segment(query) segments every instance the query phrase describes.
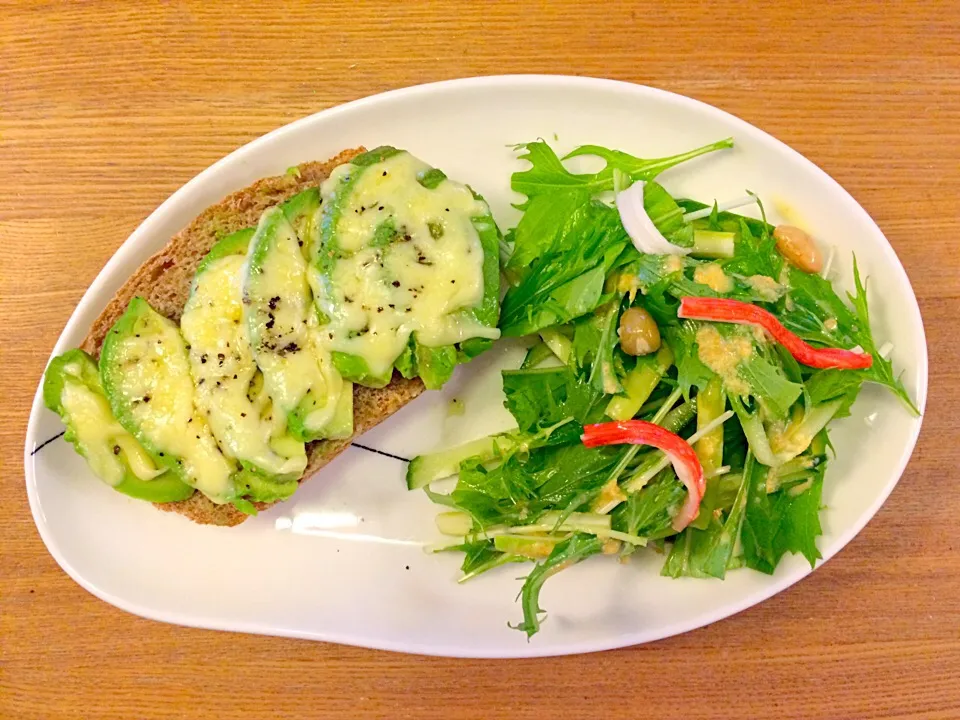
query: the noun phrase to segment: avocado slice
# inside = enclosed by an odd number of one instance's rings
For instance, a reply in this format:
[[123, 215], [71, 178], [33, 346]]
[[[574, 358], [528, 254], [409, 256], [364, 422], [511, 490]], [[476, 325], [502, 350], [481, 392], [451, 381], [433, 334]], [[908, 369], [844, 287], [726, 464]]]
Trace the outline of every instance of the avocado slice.
[[283, 415], [274, 412], [269, 396], [262, 391], [262, 385], [243, 321], [242, 284], [248, 247], [255, 230], [250, 229], [229, 235], [218, 241], [200, 264], [180, 322], [181, 331], [189, 347], [189, 359], [197, 409], [207, 418], [211, 430], [221, 449], [226, 455], [259, 474], [261, 482], [285, 482], [298, 479], [307, 465], [304, 443], [290, 436]]
[[313, 225], [319, 218], [317, 212], [321, 204], [320, 191], [317, 186], [303, 191], [293, 196], [279, 206], [296, 232], [305, 256], [309, 254], [309, 249], [306, 245], [316, 233]]
[[375, 375], [371, 370], [365, 359], [359, 355], [334, 351], [331, 355], [336, 370], [345, 379], [355, 383], [374, 388], [381, 388], [389, 384], [392, 378], [392, 368], [389, 368], [387, 374]]
[[103, 392], [95, 360], [82, 350], [73, 349], [53, 359], [46, 370], [43, 386], [43, 396], [45, 405], [60, 416], [66, 427], [65, 438], [85, 460], [95, 475], [119, 492], [134, 498], [161, 503], [183, 500], [194, 493], [194, 489], [157, 465], [135, 437], [118, 423]]
[[227, 235], [218, 240], [199, 264], [195, 273], [194, 284], [191, 291], [195, 290], [196, 278], [205, 272], [209, 267], [225, 257], [237, 255], [245, 256], [254, 233], [255, 228], [246, 228]]
[[427, 347], [417, 342], [415, 335], [411, 334], [408, 345], [394, 363], [394, 367], [404, 378], [420, 377], [427, 389], [440, 389], [452, 375], [456, 365], [460, 362], [464, 362], [471, 357], [458, 352], [456, 347], [452, 345], [445, 345], [437, 347]]
[[275, 207], [264, 211], [251, 242], [242, 284], [243, 316], [254, 358], [263, 375], [264, 390], [272, 402], [275, 411], [284, 415], [290, 433], [300, 441], [349, 437], [352, 433], [352, 387], [336, 370], [329, 353], [319, 342], [319, 321], [312, 309], [306, 262], [301, 246], [301, 240], [282, 207]]
[[267, 477], [256, 470], [249, 468], [243, 468], [233, 477], [238, 489], [238, 493], [251, 502], [259, 502], [270, 503], [286, 499], [293, 495], [299, 485], [297, 479], [280, 481], [275, 477]]
[[450, 180], [445, 174], [397, 148], [384, 146], [363, 154], [335, 170], [321, 188], [320, 220], [313, 225], [310, 280], [323, 330], [321, 341], [331, 352], [338, 371], [348, 380], [376, 388], [389, 383], [395, 369], [407, 378], [419, 376], [430, 389], [440, 388], [451, 376], [456, 365], [486, 350], [499, 335], [499, 246], [502, 238], [484, 199], [468, 187]]
[[236, 468], [220, 451], [203, 414], [197, 412], [194, 403], [194, 389], [186, 345], [176, 324], [159, 314], [143, 298], [135, 297], [130, 302], [126, 311], [107, 334], [101, 352], [100, 379], [112, 411], [119, 423], [141, 443], [158, 466], [166, 468], [172, 476], [197, 489], [216, 503], [231, 502], [237, 495], [232, 475]]

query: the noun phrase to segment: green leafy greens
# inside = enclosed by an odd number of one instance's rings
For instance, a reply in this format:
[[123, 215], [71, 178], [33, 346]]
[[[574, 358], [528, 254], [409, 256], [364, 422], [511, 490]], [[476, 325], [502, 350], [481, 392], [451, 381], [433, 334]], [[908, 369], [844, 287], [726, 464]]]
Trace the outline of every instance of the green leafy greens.
[[[830, 421], [849, 414], [864, 382], [883, 384], [915, 412], [915, 405], [872, 337], [865, 284], [854, 261], [854, 292], [843, 301], [827, 279], [793, 268], [780, 253], [759, 201], [760, 219], [719, 211], [715, 203], [707, 216], [687, 214], [710, 206], [672, 195], [654, 178], [674, 165], [733, 145], [728, 139], [677, 155], [652, 161], [594, 145], [581, 146], [561, 159], [543, 140], [517, 146], [529, 166], [513, 174], [511, 187], [525, 196], [520, 222], [507, 235], [502, 269], [511, 282], [501, 304], [500, 329], [505, 336], [534, 338], [520, 369], [502, 371], [505, 405], [517, 424], [515, 429], [413, 460], [409, 487], [421, 487], [447, 511], [438, 527], [454, 539], [437, 550], [464, 552], [463, 581], [508, 563], [534, 563], [520, 590], [523, 622], [515, 626], [532, 637], [541, 627], [540, 593], [548, 578], [595, 555], [610, 554], [625, 560], [648, 544], [665, 550], [664, 576], [723, 579], [729, 571], [744, 567], [771, 574], [787, 553], [803, 555], [812, 566], [821, 556], [817, 546]], [[863, 371], [807, 368], [764, 334], [743, 326], [678, 319], [680, 299], [688, 296], [729, 298], [762, 306], [803, 339], [817, 347], [862, 348], [873, 356], [873, 367]], [[631, 444], [587, 448], [579, 441], [585, 424], [632, 418], [653, 422], [692, 441], [709, 473], [697, 517], [679, 532], [674, 525], [689, 492], [659, 450]], [[635, 249], [608, 195], [642, 179], [645, 211], [666, 239], [691, 251], [684, 256], [645, 255]], [[629, 308], [642, 309], [655, 321], [663, 346], [646, 357], [632, 357], [620, 346], [620, 316]], [[573, 173], [563, 160], [594, 156], [606, 163], [597, 173]], [[444, 473], [457, 473], [456, 485], [449, 494], [436, 493], [427, 484]]]

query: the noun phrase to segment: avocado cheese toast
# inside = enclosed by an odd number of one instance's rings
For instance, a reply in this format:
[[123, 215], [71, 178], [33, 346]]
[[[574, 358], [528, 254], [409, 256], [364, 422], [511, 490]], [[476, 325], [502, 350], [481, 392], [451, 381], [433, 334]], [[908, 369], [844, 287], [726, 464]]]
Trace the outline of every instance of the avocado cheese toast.
[[[52, 361], [45, 380], [45, 399], [71, 429], [69, 438], [97, 475], [127, 494], [155, 501], [160, 509], [176, 512], [198, 523], [231, 526], [293, 493], [298, 483], [338, 456], [354, 438], [382, 421], [429, 387], [440, 387], [457, 363], [469, 360], [498, 337], [497, 229], [483, 199], [403, 151], [383, 147], [366, 153], [362, 148], [344, 152], [327, 162], [307, 162], [280, 176], [263, 179], [211, 206], [135, 272], [93, 324], [80, 348]], [[96, 405], [124, 443], [76, 430], [83, 423], [60, 398], [64, 388], [94, 387]], [[114, 454], [109, 480], [90, 460]], [[152, 493], [142, 490], [163, 479], [168, 492]], [[376, 206], [357, 208], [379, 190], [383, 196]], [[365, 346], [362, 336], [390, 335]], [[74, 357], [65, 375], [62, 357]], [[446, 245], [437, 241], [446, 226]], [[79, 436], [96, 441], [81, 446]], [[405, 174], [400, 185], [390, 176]]]

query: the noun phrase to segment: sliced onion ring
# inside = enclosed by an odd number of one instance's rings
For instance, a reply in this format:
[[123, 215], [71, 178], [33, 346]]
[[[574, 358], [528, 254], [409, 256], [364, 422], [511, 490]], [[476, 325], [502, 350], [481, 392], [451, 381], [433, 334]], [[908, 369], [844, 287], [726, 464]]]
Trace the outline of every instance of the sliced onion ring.
[[637, 250], [645, 254], [668, 255], [687, 255], [691, 249], [677, 246], [666, 239], [659, 231], [651, 220], [644, 207], [644, 190], [645, 182], [641, 180], [635, 182], [628, 188], [616, 194], [616, 205], [623, 225]]

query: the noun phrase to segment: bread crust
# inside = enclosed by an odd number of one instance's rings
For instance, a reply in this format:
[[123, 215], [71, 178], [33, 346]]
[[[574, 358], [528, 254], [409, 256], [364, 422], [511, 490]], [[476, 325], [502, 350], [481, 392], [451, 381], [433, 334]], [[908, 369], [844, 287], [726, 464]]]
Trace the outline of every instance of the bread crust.
[[[319, 185], [335, 167], [349, 161], [364, 149], [358, 148], [345, 151], [325, 162], [308, 162], [298, 166], [299, 172], [265, 178], [244, 189], [233, 193], [204, 211], [161, 250], [146, 261], [117, 292], [92, 325], [80, 347], [97, 358], [105, 336], [135, 295], [144, 298], [160, 313], [178, 322], [189, 295], [196, 268], [217, 240], [230, 233], [256, 225], [263, 211], [306, 189]], [[382, 388], [370, 388], [354, 385], [354, 434], [350, 439], [317, 441], [307, 445], [308, 464], [301, 483], [332, 460], [351, 444], [352, 439], [377, 425], [423, 392], [424, 387], [419, 378], [406, 379], [395, 373], [391, 383]], [[155, 504], [162, 510], [180, 514], [197, 523], [234, 527], [249, 517], [230, 504], [218, 505], [197, 491], [190, 498], [177, 502]], [[257, 509], [264, 510], [272, 504], [257, 503]]]

